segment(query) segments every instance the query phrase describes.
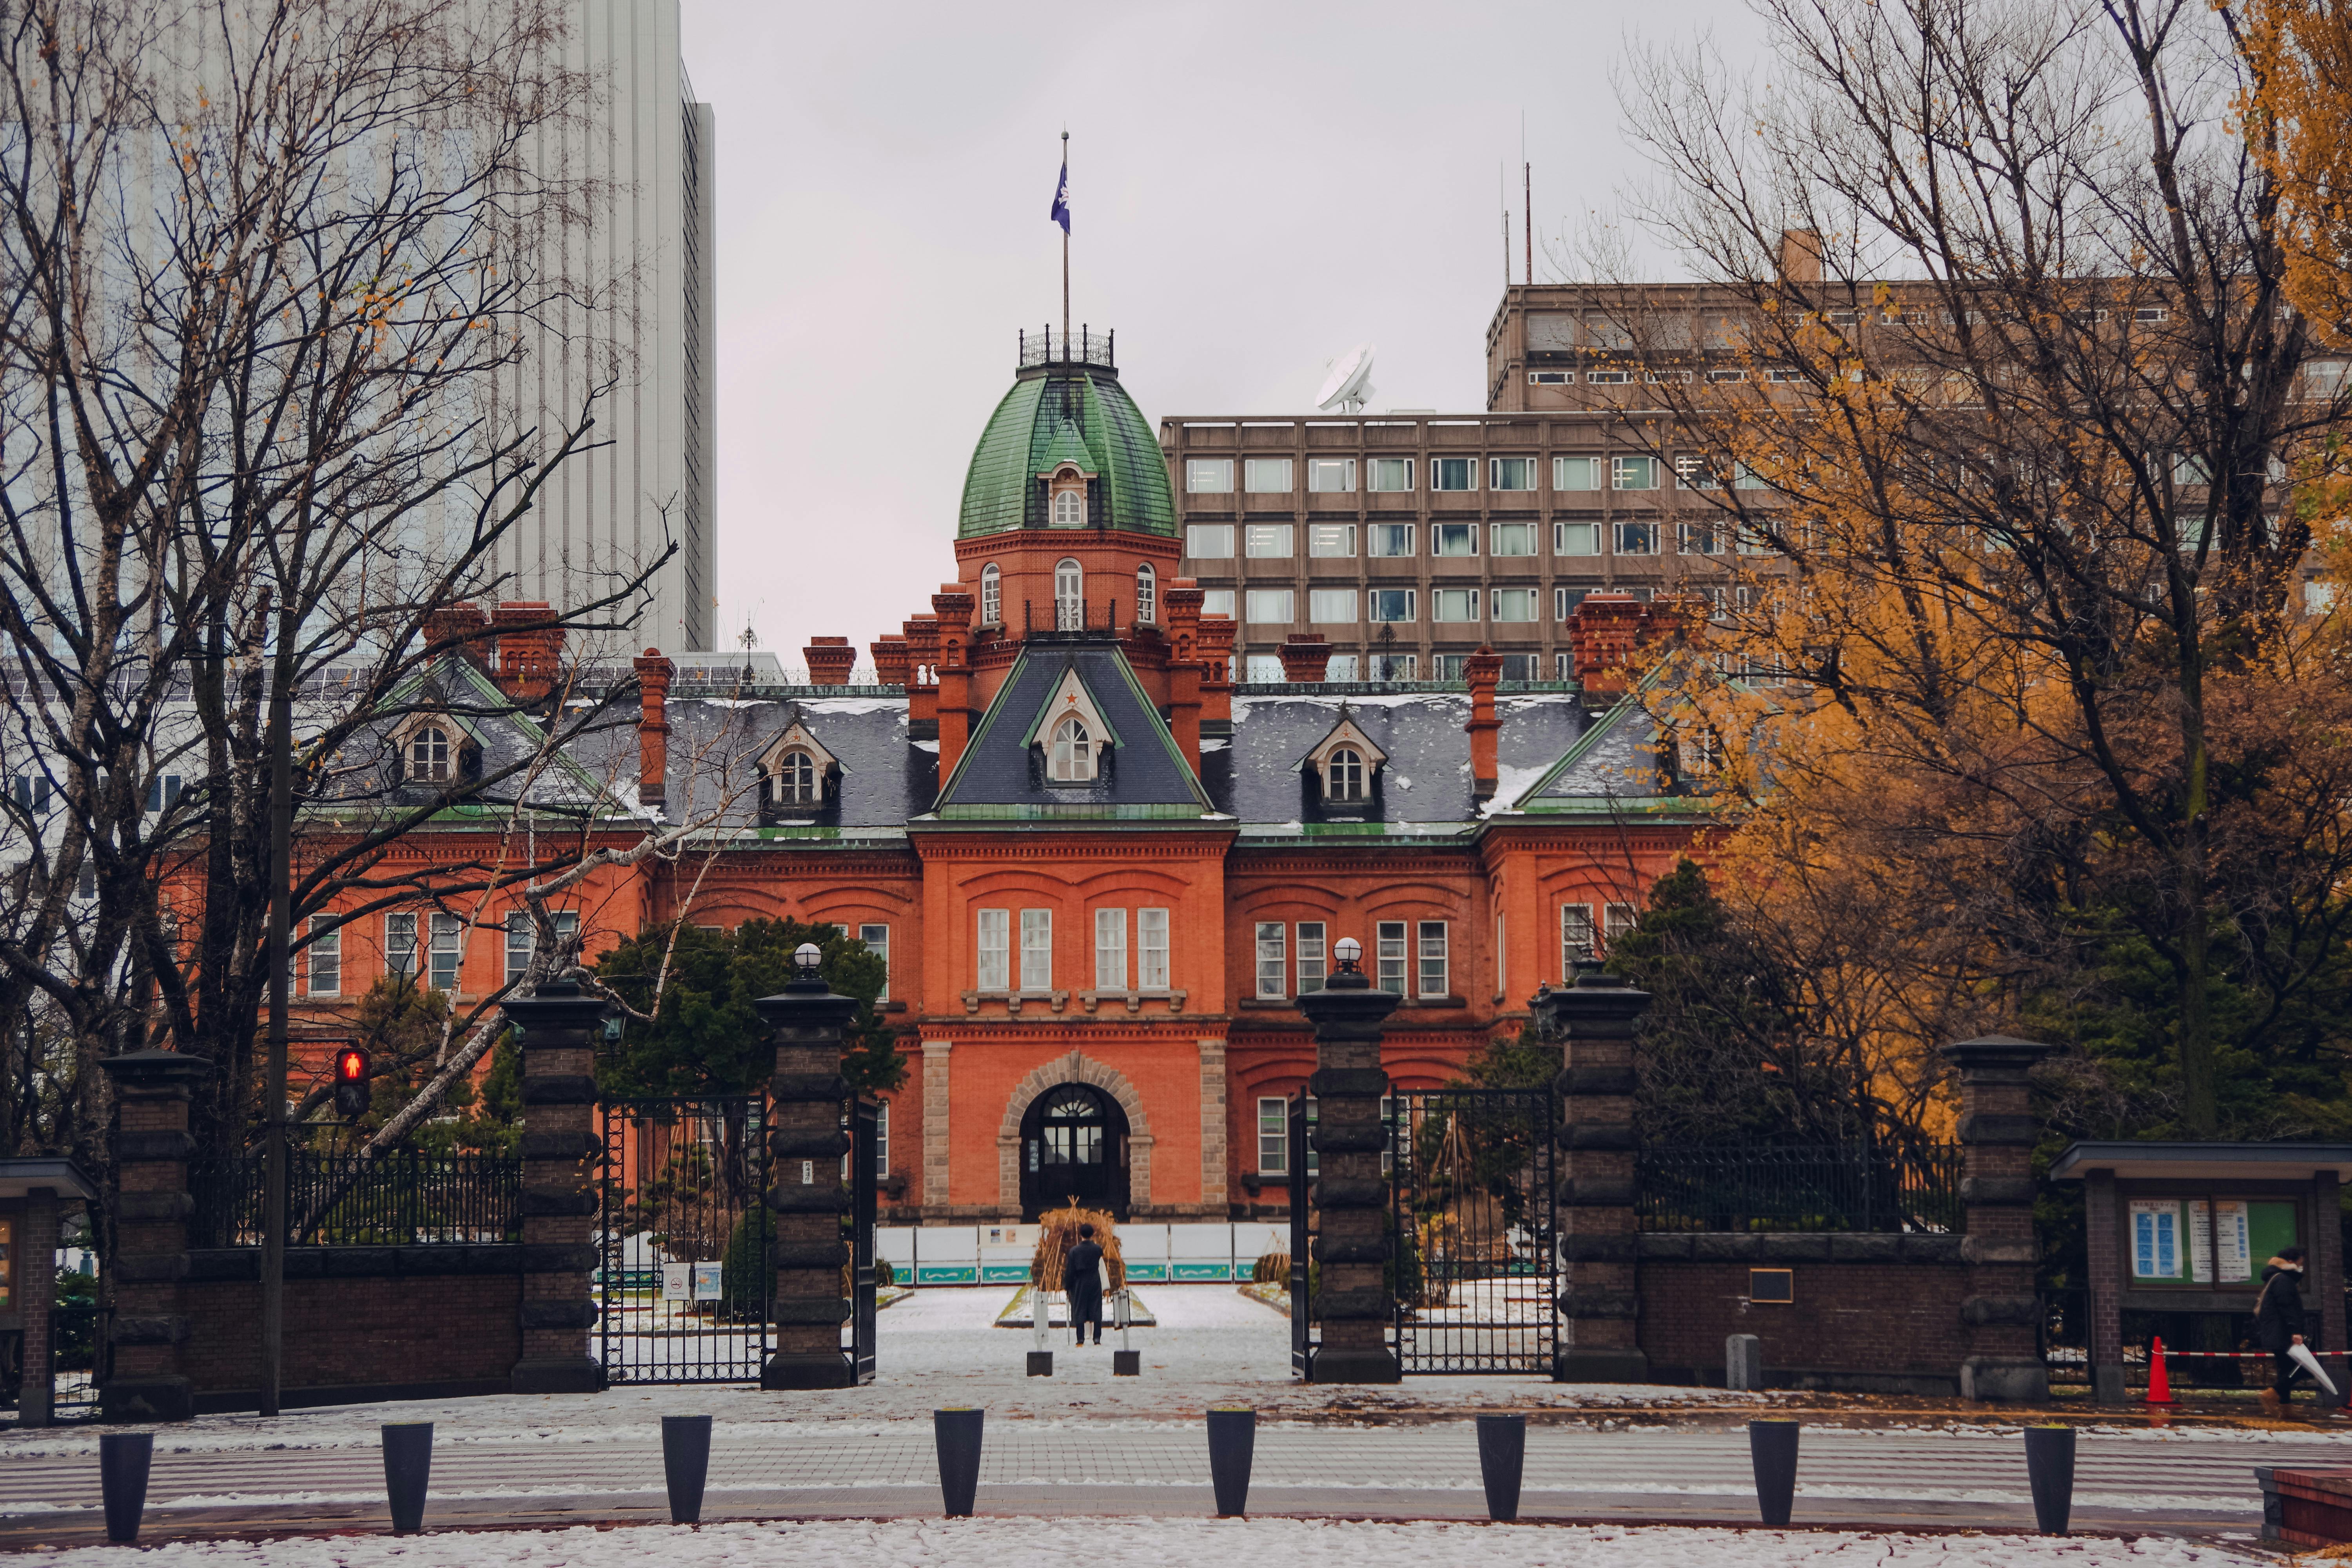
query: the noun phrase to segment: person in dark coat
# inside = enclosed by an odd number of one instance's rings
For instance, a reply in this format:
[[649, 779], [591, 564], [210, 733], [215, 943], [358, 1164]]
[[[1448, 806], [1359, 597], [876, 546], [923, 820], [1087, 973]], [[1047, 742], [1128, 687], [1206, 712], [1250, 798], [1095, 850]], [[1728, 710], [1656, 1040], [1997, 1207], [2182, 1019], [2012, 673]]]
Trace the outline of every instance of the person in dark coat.
[[1087, 1343], [1087, 1324], [1092, 1321], [1095, 1343], [1100, 1345], [1102, 1324], [1101, 1266], [1104, 1251], [1095, 1240], [1092, 1224], [1081, 1224], [1078, 1230], [1080, 1239], [1065, 1257], [1063, 1284], [1069, 1308], [1069, 1321], [1078, 1345]]
[[2269, 1259], [2263, 1272], [2263, 1285], [2255, 1313], [2256, 1342], [2274, 1355], [2274, 1384], [2262, 1398], [2265, 1408], [2278, 1410], [2290, 1395], [2290, 1383], [2302, 1369], [2290, 1354], [2292, 1347], [2305, 1344], [2305, 1312], [2300, 1289], [2306, 1250], [2300, 1247], [2289, 1247]]

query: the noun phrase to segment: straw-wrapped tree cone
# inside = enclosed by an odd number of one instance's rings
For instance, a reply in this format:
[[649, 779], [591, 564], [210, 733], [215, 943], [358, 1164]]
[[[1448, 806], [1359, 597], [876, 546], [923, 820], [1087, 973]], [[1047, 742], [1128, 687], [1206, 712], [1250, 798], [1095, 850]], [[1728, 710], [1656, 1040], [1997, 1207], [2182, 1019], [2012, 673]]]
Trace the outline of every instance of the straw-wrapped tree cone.
[[1115, 1291], [1125, 1287], [1124, 1266], [1112, 1217], [1107, 1212], [1080, 1208], [1074, 1202], [1062, 1209], [1047, 1210], [1040, 1216], [1038, 1239], [1033, 1259], [1031, 1280], [1034, 1288], [1045, 1290], [1065, 1290], [1063, 1276], [1064, 1260], [1079, 1240], [1079, 1226], [1087, 1224], [1093, 1227], [1092, 1240], [1101, 1248], [1109, 1289]]

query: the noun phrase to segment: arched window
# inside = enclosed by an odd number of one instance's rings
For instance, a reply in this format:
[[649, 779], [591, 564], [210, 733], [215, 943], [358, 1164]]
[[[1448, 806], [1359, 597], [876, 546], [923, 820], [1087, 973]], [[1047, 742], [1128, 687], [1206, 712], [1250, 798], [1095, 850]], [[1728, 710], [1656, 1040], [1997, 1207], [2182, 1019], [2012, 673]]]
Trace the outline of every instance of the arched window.
[[1065, 489], [1053, 497], [1051, 525], [1059, 528], [1082, 528], [1086, 522], [1086, 498], [1083, 489]]
[[1150, 623], [1156, 621], [1156, 574], [1150, 563], [1144, 563], [1139, 565], [1137, 580], [1137, 603], [1136, 618], [1139, 623]]
[[1055, 627], [1058, 631], [1084, 630], [1083, 572], [1079, 563], [1073, 559], [1065, 559], [1057, 563], [1055, 572]]
[[415, 731], [408, 743], [407, 775], [411, 780], [425, 782], [446, 782], [451, 777], [451, 747], [447, 732], [437, 726], [426, 725]]
[[981, 608], [982, 619], [984, 624], [995, 625], [1002, 623], [1001, 604], [1001, 579], [998, 566], [992, 563], [984, 565], [981, 578]]
[[1331, 752], [1326, 766], [1327, 798], [1335, 802], [1357, 802], [1364, 799], [1364, 763], [1360, 753], [1351, 748], [1342, 747]]
[[775, 804], [788, 805], [815, 805], [820, 800], [820, 775], [812, 757], [804, 752], [791, 750], [778, 759], [775, 771], [771, 780], [772, 798]]
[[1087, 782], [1096, 778], [1095, 753], [1086, 724], [1075, 715], [1062, 720], [1054, 731], [1049, 756], [1049, 776], [1055, 782]]

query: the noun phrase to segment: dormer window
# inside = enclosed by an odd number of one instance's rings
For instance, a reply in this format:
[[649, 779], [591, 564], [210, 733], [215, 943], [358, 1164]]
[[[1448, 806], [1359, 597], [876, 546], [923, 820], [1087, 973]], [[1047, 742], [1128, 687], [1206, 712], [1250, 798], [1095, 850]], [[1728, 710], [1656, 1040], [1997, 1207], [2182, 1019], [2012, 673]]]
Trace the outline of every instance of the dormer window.
[[1037, 749], [1032, 755], [1044, 783], [1051, 785], [1094, 784], [1104, 779], [1109, 771], [1105, 749], [1118, 744], [1118, 736], [1104, 717], [1075, 667], [1066, 669], [1024, 737], [1024, 744]]
[[416, 730], [410, 737], [406, 750], [406, 777], [417, 782], [446, 782], [451, 778], [452, 748], [448, 731], [437, 724], [427, 724]]
[[1083, 528], [1085, 521], [1085, 499], [1083, 491], [1074, 489], [1066, 489], [1053, 496], [1051, 525], [1059, 528]]
[[1333, 749], [1325, 765], [1326, 798], [1335, 803], [1360, 802], [1366, 798], [1365, 783], [1367, 771], [1362, 753], [1354, 748], [1344, 746]]
[[1343, 708], [1338, 723], [1307, 754], [1301, 766], [1319, 783], [1320, 800], [1328, 805], [1360, 806], [1371, 800], [1374, 775], [1388, 759]]
[[1060, 721], [1054, 731], [1049, 758], [1049, 777], [1055, 783], [1090, 782], [1096, 778], [1096, 757], [1091, 737], [1084, 721], [1075, 715]]
[[782, 805], [815, 805], [821, 799], [821, 773], [806, 751], [792, 750], [782, 754], [770, 779], [772, 803]]
[[759, 762], [759, 805], [763, 815], [782, 812], [814, 812], [824, 806], [839, 771], [835, 759], [823, 748], [800, 722], [794, 721], [786, 730]]

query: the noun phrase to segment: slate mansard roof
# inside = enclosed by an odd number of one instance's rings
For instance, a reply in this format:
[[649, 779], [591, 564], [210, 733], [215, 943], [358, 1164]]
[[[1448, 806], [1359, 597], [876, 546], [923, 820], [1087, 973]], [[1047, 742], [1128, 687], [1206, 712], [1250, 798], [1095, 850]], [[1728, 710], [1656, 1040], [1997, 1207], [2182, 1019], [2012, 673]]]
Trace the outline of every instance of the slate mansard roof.
[[[977, 726], [937, 805], [942, 820], [1016, 817], [1199, 818], [1218, 815], [1155, 708], [1149, 702], [1115, 639], [1076, 636], [1032, 638]], [[1041, 752], [1034, 742], [1041, 717], [1073, 672], [1116, 739], [1097, 778], [1087, 784], [1048, 784], [1043, 775]]]

